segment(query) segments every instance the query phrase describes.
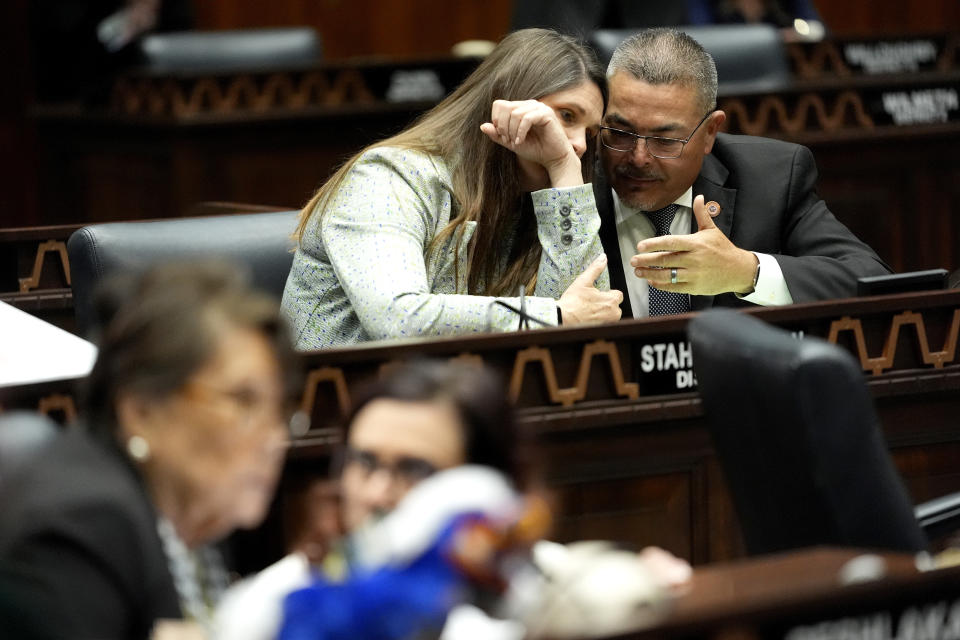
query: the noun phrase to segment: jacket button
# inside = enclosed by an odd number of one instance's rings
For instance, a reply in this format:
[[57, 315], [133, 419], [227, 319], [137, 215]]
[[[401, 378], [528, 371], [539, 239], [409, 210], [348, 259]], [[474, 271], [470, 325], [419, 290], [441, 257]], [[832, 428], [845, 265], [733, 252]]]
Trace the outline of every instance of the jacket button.
[[561, 240], [563, 244], [568, 245], [572, 243], [573, 238], [572, 234], [566, 233], [561, 236]]
[[571, 211], [571, 207], [567, 204], [565, 204], [560, 207], [560, 214], [565, 217], [570, 215]]
[[560, 225], [561, 229], [565, 230], [569, 230], [571, 228], [572, 224], [571, 220], [568, 218], [566, 218], [561, 221]]

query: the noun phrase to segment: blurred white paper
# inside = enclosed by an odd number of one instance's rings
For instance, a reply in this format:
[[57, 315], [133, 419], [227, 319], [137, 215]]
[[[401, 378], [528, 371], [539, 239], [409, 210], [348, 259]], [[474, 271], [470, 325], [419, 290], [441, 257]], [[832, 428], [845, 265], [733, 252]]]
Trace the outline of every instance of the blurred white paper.
[[91, 343], [6, 303], [0, 302], [0, 387], [35, 383], [56, 380], [82, 378], [90, 373], [97, 355], [97, 347]]

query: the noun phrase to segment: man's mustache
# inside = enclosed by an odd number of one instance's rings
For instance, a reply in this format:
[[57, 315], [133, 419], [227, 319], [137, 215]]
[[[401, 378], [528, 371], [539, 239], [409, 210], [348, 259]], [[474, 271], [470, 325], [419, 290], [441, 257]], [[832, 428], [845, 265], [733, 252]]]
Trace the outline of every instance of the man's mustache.
[[663, 180], [664, 176], [655, 171], [647, 170], [630, 165], [619, 165], [614, 168], [614, 173], [618, 176], [630, 179], [639, 180]]

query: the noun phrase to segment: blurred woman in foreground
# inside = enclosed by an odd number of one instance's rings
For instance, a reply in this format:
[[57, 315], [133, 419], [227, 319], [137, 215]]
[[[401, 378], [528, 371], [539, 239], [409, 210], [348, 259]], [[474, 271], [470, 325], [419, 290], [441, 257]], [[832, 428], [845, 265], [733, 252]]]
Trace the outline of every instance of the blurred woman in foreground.
[[84, 424], [71, 427], [38, 456], [35, 462], [5, 484], [0, 500], [0, 627], [16, 637], [97, 638], [146, 638], [160, 619], [186, 619], [204, 624], [227, 579], [218, 555], [202, 545], [218, 540], [236, 528], [256, 526], [265, 515], [277, 481], [287, 441], [288, 372], [293, 370], [289, 343], [273, 299], [250, 290], [231, 264], [161, 266], [131, 281], [128, 289], [115, 291], [119, 304], [102, 334], [98, 358], [90, 376]]

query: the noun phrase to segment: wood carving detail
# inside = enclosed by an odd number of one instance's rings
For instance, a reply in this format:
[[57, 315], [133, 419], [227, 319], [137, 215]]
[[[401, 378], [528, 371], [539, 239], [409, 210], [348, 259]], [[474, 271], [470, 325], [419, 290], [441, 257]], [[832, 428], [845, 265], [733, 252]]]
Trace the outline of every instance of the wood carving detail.
[[312, 71], [297, 75], [289, 73], [272, 73], [261, 79], [248, 73], [225, 79], [206, 77], [192, 80], [120, 78], [116, 81], [111, 98], [111, 110], [127, 115], [138, 115], [188, 117], [206, 113], [231, 113], [252, 112], [259, 113], [280, 109], [302, 109], [309, 106], [338, 106], [348, 104], [366, 104], [376, 101], [361, 73], [353, 68], [334, 72], [332, 82], [328, 77], [328, 72]]
[[[616, 342], [600, 339], [583, 344], [575, 380], [572, 386], [562, 388], [558, 381], [553, 355], [549, 349], [536, 346], [527, 347], [516, 352], [509, 380], [508, 391], [510, 401], [516, 403], [520, 398], [527, 376], [528, 364], [540, 364], [539, 374], [546, 390], [549, 403], [569, 407], [587, 398], [593, 357], [606, 357], [613, 385], [610, 391], [617, 397], [636, 401], [640, 396], [639, 383], [626, 381]], [[960, 334], [960, 309], [955, 309], [941, 350], [931, 350], [923, 315], [912, 311], [904, 311], [891, 316], [882, 353], [878, 356], [871, 356], [867, 350], [863, 325], [860, 319], [846, 316], [831, 322], [827, 340], [836, 344], [841, 333], [852, 332], [854, 342], [854, 355], [858, 357], [864, 371], [876, 375], [893, 368], [901, 327], [912, 326], [916, 335], [918, 350], [923, 364], [939, 369], [956, 361], [958, 338]], [[350, 391], [344, 372], [340, 367], [327, 367], [311, 370], [306, 383], [301, 408], [308, 413], [312, 413], [317, 394], [317, 385], [321, 383], [333, 384], [341, 415], [348, 413], [351, 407]], [[447, 359], [483, 367], [484, 360], [481, 355], [462, 353]], [[400, 361], [388, 361], [378, 365], [377, 374], [381, 376], [400, 365]]]
[[552, 402], [566, 406], [570, 406], [584, 399], [587, 393], [591, 362], [594, 356], [606, 354], [614, 384], [614, 389], [618, 396], [636, 400], [639, 396], [639, 387], [637, 383], [625, 382], [619, 355], [615, 344], [602, 339], [584, 345], [576, 380], [573, 387], [561, 388], [558, 384], [553, 359], [549, 350], [534, 346], [522, 350], [517, 353], [509, 385], [509, 397], [513, 403], [519, 399], [528, 363], [539, 362], [549, 397]]
[[55, 412], [62, 412], [64, 416], [66, 425], [71, 423], [77, 418], [77, 410], [72, 396], [61, 394], [53, 394], [39, 399], [37, 409], [38, 413], [49, 415]]
[[809, 47], [799, 44], [788, 45], [787, 49], [792, 61], [795, 74], [800, 77], [809, 79], [831, 74], [844, 77], [851, 76], [852, 72], [845, 62], [834, 42], [824, 41]]
[[[750, 135], [766, 135], [777, 130], [791, 134], [797, 134], [806, 131], [836, 131], [847, 128], [848, 115], [852, 116], [855, 129], [874, 129], [875, 123], [867, 112], [859, 95], [851, 91], [843, 91], [838, 94], [828, 107], [822, 96], [812, 93], [802, 93], [791, 112], [782, 96], [771, 95], [763, 97], [754, 108], [750, 109], [742, 98], [729, 98], [722, 100], [720, 107], [728, 114], [727, 130], [732, 133], [741, 132]], [[808, 125], [812, 113], [812, 125]]]
[[66, 247], [63, 241], [50, 240], [41, 243], [38, 245], [31, 276], [19, 279], [19, 289], [20, 293], [25, 293], [40, 286], [40, 282], [44, 260], [47, 253], [52, 252], [59, 254], [60, 260], [67, 286], [71, 285], [71, 277], [69, 261]]
[[943, 349], [939, 351], [931, 351], [924, 322], [922, 315], [911, 311], [905, 311], [894, 316], [891, 320], [887, 337], [882, 353], [877, 357], [871, 357], [867, 351], [861, 320], [845, 316], [831, 323], [828, 341], [835, 344], [841, 331], [849, 331], [853, 334], [858, 356], [864, 371], [877, 375], [893, 367], [901, 326], [912, 325], [915, 329], [920, 354], [924, 363], [938, 369], [955, 360], [957, 340], [960, 329], [960, 309], [954, 311], [952, 321], [947, 333]]
[[305, 383], [300, 409], [308, 415], [312, 415], [316, 399], [318, 385], [322, 383], [329, 383], [333, 385], [341, 416], [347, 415], [350, 411], [352, 406], [350, 395], [346, 380], [342, 369], [338, 367], [323, 367], [309, 371]]

